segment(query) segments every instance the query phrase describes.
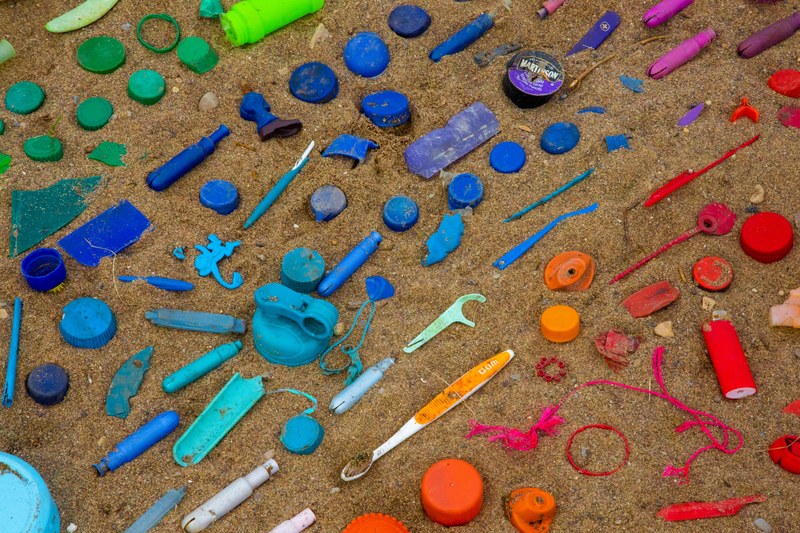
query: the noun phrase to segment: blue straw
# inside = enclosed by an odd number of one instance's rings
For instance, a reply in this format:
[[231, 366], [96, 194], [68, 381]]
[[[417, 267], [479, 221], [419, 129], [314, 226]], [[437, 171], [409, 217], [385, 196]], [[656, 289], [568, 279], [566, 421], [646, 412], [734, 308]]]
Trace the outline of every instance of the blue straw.
[[15, 298], [12, 331], [9, 349], [9, 353], [6, 376], [2, 401], [2, 405], [7, 408], [11, 407], [13, 403], [18, 356], [19, 342], [22, 313], [22, 300], [19, 298]]
[[530, 211], [554, 198], [560, 194], [568, 190], [593, 174], [596, 169], [595, 168], [591, 168], [570, 181], [560, 188], [556, 190], [539, 200], [531, 204], [503, 221], [505, 223], [507, 223], [520, 218]]
[[178, 489], [172, 489], [165, 494], [158, 500], [129, 527], [124, 533], [146, 533], [157, 526], [163, 519], [168, 514], [181, 502], [186, 492], [186, 487], [184, 486]]

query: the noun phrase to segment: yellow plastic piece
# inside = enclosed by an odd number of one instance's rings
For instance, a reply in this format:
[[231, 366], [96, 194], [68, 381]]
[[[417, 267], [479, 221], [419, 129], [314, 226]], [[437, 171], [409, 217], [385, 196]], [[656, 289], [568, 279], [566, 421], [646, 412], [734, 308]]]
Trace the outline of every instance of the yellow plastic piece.
[[541, 317], [541, 331], [543, 336], [552, 342], [563, 343], [574, 340], [578, 335], [580, 331], [580, 316], [576, 310], [568, 306], [558, 305], [549, 308], [545, 310]]

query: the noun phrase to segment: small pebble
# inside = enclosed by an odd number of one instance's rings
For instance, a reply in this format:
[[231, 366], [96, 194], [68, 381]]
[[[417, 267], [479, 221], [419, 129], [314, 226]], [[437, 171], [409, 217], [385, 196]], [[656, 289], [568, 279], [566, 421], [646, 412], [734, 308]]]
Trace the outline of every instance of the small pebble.
[[219, 105], [219, 100], [214, 92], [208, 92], [202, 96], [199, 102], [198, 106], [201, 111], [207, 111], [211, 110], [215, 108]]
[[659, 324], [654, 328], [654, 333], [659, 336], [667, 338], [668, 337], [674, 337], [673, 325], [671, 321], [667, 321]]
[[265, 255], [261, 254], [257, 254], [257, 258], [262, 262], [266, 260], [266, 259]]
[[77, 531], [78, 530], [78, 526], [76, 524], [72, 523], [70, 523], [67, 527], [66, 529], [67, 533], [73, 533]]
[[773, 530], [772, 526], [763, 518], [758, 518], [754, 520], [754, 524], [756, 528], [765, 533], [771, 533]]
[[521, 376], [519, 373], [515, 373], [510, 375], [510, 379], [514, 381], [519, 381], [521, 380]]
[[796, 349], [795, 352], [795, 356], [800, 359], [800, 349]]
[[330, 493], [333, 494], [339, 493], [340, 492], [340, 488], [336, 487], [334, 487], [330, 489]]
[[0, 319], [4, 320], [8, 318], [9, 314], [8, 313], [5, 309], [0, 309]]
[[327, 29], [324, 24], [320, 23], [315, 30], [313, 35], [309, 44], [310, 49], [314, 49], [316, 45], [329, 38], [330, 38], [330, 33]]
[[125, 31], [129, 31], [132, 29], [132, 25], [129, 23], [125, 23], [121, 24], [121, 29]]
[[711, 298], [704, 296], [702, 299], [702, 308], [707, 311], [712, 311], [716, 305], [716, 301]]
[[749, 197], [749, 201], [753, 204], [759, 204], [763, 202], [765, 198], [765, 191], [762, 185], [756, 185], [754, 193]]
[[344, 323], [340, 322], [338, 322], [334, 327], [334, 335], [338, 337], [342, 335], [345, 331], [345, 327]]
[[800, 229], [800, 213], [796, 213], [794, 216], [794, 218], [795, 226]]

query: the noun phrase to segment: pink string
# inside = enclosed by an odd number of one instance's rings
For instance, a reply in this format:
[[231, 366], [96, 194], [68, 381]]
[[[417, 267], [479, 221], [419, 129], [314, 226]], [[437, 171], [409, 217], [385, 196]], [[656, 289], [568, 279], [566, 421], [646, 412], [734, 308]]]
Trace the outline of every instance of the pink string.
[[[700, 448], [689, 457], [680, 469], [669, 464], [663, 472], [662, 477], [679, 477], [681, 484], [689, 482], [689, 473], [692, 462], [704, 452], [715, 449], [732, 456], [743, 447], [743, 436], [739, 431], [725, 424], [713, 415], [687, 406], [669, 394], [664, 383], [662, 368], [664, 347], [657, 347], [653, 354], [652, 365], [654, 377], [659, 386], [661, 392], [632, 386], [609, 380], [596, 380], [587, 382], [575, 388], [557, 404], [544, 409], [538, 422], [526, 432], [513, 428], [480, 424], [474, 420], [470, 421], [471, 429], [466, 437], [470, 438], [476, 435], [488, 434], [488, 442], [500, 441], [507, 447], [515, 450], [530, 451], [537, 448], [539, 440], [539, 432], [552, 436], [558, 435], [558, 427], [566, 421], [557, 414], [562, 406], [570, 397], [581, 389], [596, 385], [609, 385], [654, 396], [667, 401], [675, 407], [689, 414], [693, 419], [685, 422], [675, 429], [676, 433], [682, 433], [697, 426], [710, 441], [709, 445]], [[719, 428], [722, 433], [722, 441], [716, 438], [710, 428]], [[738, 445], [733, 447], [729, 446], [731, 433], [738, 439]]]

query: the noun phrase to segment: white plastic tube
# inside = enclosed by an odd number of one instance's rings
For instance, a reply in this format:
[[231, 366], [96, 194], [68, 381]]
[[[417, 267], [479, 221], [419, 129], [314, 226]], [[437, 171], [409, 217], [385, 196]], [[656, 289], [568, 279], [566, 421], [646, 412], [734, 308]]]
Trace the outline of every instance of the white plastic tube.
[[269, 532], [270, 533], [301, 533], [316, 522], [316, 517], [311, 509], [307, 508], [291, 519], [283, 522]]

